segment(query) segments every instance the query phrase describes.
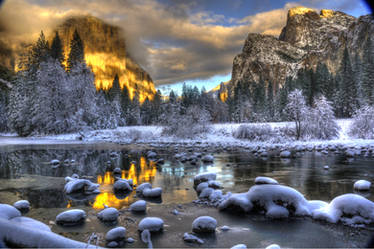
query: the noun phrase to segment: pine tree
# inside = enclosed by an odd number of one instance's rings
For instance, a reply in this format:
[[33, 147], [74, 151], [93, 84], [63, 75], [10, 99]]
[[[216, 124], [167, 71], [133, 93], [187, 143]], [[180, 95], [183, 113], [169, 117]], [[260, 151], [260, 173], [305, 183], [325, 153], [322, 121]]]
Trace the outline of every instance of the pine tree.
[[368, 37], [365, 43], [363, 56], [362, 63], [360, 66], [361, 72], [359, 72], [360, 74], [360, 80], [359, 78], [361, 88], [362, 90], [362, 96], [364, 100], [364, 104], [374, 104], [374, 48], [371, 41], [370, 37]]
[[273, 83], [269, 81], [268, 84], [266, 98], [266, 107], [267, 117], [267, 121], [274, 121], [275, 117], [274, 118], [275, 113], [274, 106], [274, 96], [273, 87]]
[[114, 100], [118, 95], [118, 98], [121, 94], [121, 91], [119, 79], [118, 74], [116, 74], [113, 81], [111, 88], [108, 91], [108, 97], [110, 101], [114, 101]]
[[150, 125], [152, 120], [152, 107], [151, 103], [147, 97], [143, 103], [142, 104], [140, 108], [141, 124], [146, 125]]
[[59, 33], [56, 31], [54, 38], [53, 38], [50, 50], [51, 57], [56, 60], [58, 60], [61, 66], [64, 60], [63, 46], [61, 40], [59, 36]]
[[352, 68], [350, 58], [346, 47], [344, 51], [343, 57], [337, 78], [339, 86], [339, 89], [337, 93], [335, 101], [337, 105], [337, 113], [339, 117], [351, 117], [359, 106], [358, 103], [358, 93], [356, 84], [354, 80], [354, 76]]
[[334, 92], [336, 88], [334, 84], [334, 80], [332, 75], [329, 71], [325, 63], [318, 63], [315, 74], [316, 74], [315, 79], [319, 82], [320, 90], [321, 94], [325, 96], [327, 100], [332, 101], [333, 99]]
[[84, 61], [84, 49], [83, 42], [81, 39], [77, 30], [75, 30], [73, 36], [73, 37], [70, 43], [70, 50], [67, 62], [67, 68], [69, 72], [77, 63], [83, 63]]

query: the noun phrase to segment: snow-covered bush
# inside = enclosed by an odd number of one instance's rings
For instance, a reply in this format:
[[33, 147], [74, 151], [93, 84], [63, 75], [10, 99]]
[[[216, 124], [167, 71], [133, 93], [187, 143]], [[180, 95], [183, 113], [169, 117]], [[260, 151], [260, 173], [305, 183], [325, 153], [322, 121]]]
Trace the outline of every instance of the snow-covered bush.
[[210, 118], [210, 114], [204, 109], [198, 106], [190, 106], [186, 111], [184, 115], [177, 113], [171, 113], [164, 121], [165, 125], [163, 131], [162, 129], [162, 134], [166, 135], [170, 135], [182, 138], [191, 138], [198, 135], [205, 133], [209, 131]]
[[316, 106], [305, 113], [305, 128], [302, 136], [308, 138], [325, 139], [329, 139], [337, 137], [339, 133], [339, 127], [335, 120], [334, 112], [330, 102], [323, 96], [315, 99], [314, 104]]
[[354, 137], [358, 138], [367, 139], [374, 139], [374, 106], [366, 105], [358, 110], [354, 116], [354, 118], [349, 129], [349, 134]]
[[266, 124], [261, 125], [257, 124], [242, 124], [244, 125], [240, 125], [233, 133], [233, 136], [236, 138], [243, 139], [247, 139], [255, 141], [266, 141], [272, 138], [275, 134], [270, 125]]
[[288, 94], [288, 103], [286, 106], [286, 112], [288, 115], [289, 119], [295, 122], [295, 132], [296, 138], [298, 141], [301, 137], [305, 129], [305, 123], [307, 115], [309, 111], [307, 106], [306, 105], [304, 97], [301, 90], [297, 89]]

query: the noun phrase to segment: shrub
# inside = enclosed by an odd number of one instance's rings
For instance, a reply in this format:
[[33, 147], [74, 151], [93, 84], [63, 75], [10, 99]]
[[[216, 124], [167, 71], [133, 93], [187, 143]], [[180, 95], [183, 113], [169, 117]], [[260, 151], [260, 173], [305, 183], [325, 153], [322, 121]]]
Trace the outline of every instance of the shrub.
[[266, 124], [261, 124], [263, 125], [257, 124], [243, 124], [238, 127], [233, 133], [234, 138], [253, 140], [251, 141], [264, 141], [271, 140], [274, 136], [275, 134], [273, 130], [270, 125]]
[[366, 105], [358, 110], [354, 116], [353, 121], [350, 126], [349, 131], [349, 135], [353, 136], [353, 137], [365, 139], [374, 139], [374, 106], [372, 106]]

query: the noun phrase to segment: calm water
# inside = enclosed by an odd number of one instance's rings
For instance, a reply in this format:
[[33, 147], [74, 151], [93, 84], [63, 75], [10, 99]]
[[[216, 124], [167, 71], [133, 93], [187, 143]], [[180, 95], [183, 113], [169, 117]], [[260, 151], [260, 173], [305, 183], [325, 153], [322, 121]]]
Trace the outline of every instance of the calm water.
[[[291, 221], [270, 221], [260, 216], [243, 218], [219, 212], [211, 208], [197, 207], [189, 203], [196, 199], [196, 194], [192, 187], [194, 174], [208, 171], [217, 173], [217, 180], [223, 184], [224, 191], [241, 192], [247, 191], [253, 184], [254, 177], [267, 176], [277, 179], [280, 183], [297, 189], [309, 200], [315, 199], [330, 201], [338, 195], [353, 192], [353, 182], [359, 179], [373, 180], [374, 174], [374, 159], [360, 158], [351, 161], [339, 155], [326, 155], [307, 153], [296, 159], [284, 160], [275, 157], [267, 159], [257, 158], [246, 152], [214, 153], [215, 161], [212, 165], [181, 163], [174, 159], [174, 148], [167, 148], [157, 151], [160, 157], [165, 158], [165, 164], [159, 167], [146, 159], [145, 155], [148, 150], [144, 148], [127, 147], [116, 145], [101, 144], [97, 145], [59, 145], [9, 146], [0, 148], [0, 199], [2, 203], [12, 203], [20, 199], [28, 199], [32, 208], [28, 216], [42, 221], [51, 226], [53, 231], [84, 242], [92, 232], [104, 235], [111, 227], [101, 224], [95, 217], [96, 213], [106, 205], [123, 210], [119, 224], [128, 228], [128, 234], [138, 241], [133, 244], [128, 244], [127, 247], [145, 247], [139, 240], [135, 225], [144, 215], [137, 216], [125, 211], [128, 206], [137, 199], [134, 192], [127, 196], [118, 196], [111, 190], [114, 179], [111, 172], [116, 166], [122, 169], [122, 178], [133, 179], [134, 183], [151, 182], [154, 187], [163, 187], [163, 200], [149, 204], [148, 216], [155, 215], [163, 218], [170, 229], [169, 236], [166, 232], [154, 238], [156, 247], [188, 247], [181, 238], [184, 232], [190, 232], [193, 219], [200, 215], [210, 215], [217, 218], [219, 224], [238, 227], [227, 233], [218, 234], [213, 238], [206, 238], [207, 242], [204, 246], [221, 247], [229, 247], [235, 244], [245, 242], [248, 246], [259, 247], [265, 246], [269, 243], [278, 243], [287, 247], [345, 247], [360, 246], [366, 238], [367, 230], [358, 237], [344, 239], [337, 239], [346, 233], [352, 234], [351, 230], [342, 226], [333, 226], [316, 222], [309, 219], [295, 219]], [[74, 173], [100, 184], [101, 194], [89, 196], [68, 196], [63, 193], [64, 178]], [[80, 208], [86, 210], [89, 218], [84, 226], [76, 228], [61, 228], [54, 224], [55, 215], [69, 208]], [[52, 167], [49, 162], [53, 159], [70, 162], [57, 167]], [[182, 215], [176, 216], [170, 213], [178, 204], [185, 204], [180, 209]], [[322, 238], [317, 243], [313, 238], [313, 234]], [[374, 201], [374, 195], [364, 194], [368, 198]], [[323, 165], [330, 165], [330, 170], [324, 170]], [[336, 241], [330, 239], [336, 236]]]

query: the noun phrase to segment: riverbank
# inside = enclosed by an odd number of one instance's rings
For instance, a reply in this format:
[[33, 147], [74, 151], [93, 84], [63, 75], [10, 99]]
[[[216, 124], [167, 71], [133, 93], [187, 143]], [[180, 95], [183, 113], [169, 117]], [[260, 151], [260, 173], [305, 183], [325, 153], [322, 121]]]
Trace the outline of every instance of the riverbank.
[[374, 156], [374, 140], [357, 139], [349, 136], [348, 130], [352, 120], [348, 119], [336, 120], [340, 128], [338, 138], [331, 140], [303, 140], [297, 141], [291, 137], [284, 137], [277, 133], [280, 129], [293, 127], [293, 122], [253, 123], [250, 125], [259, 126], [266, 124], [270, 126], [275, 133], [275, 135], [264, 141], [256, 141], [245, 139], [236, 139], [233, 134], [243, 124], [216, 124], [210, 125], [208, 131], [191, 138], [185, 139], [172, 136], [167, 136], [162, 133], [163, 126], [137, 126], [119, 127], [116, 129], [97, 130], [77, 133], [43, 136], [36, 136], [24, 138], [18, 137], [12, 134], [0, 137], [0, 145], [12, 145], [23, 144], [27, 145], [38, 144], [79, 144], [102, 143], [115, 143], [123, 145], [144, 145], [157, 148], [170, 147], [183, 147], [208, 148], [214, 151], [240, 149], [249, 150], [260, 154], [264, 151], [281, 151], [285, 150], [296, 151], [319, 151], [323, 153], [336, 152], [336, 151], [344, 153], [348, 152], [349, 156], [361, 155]]

